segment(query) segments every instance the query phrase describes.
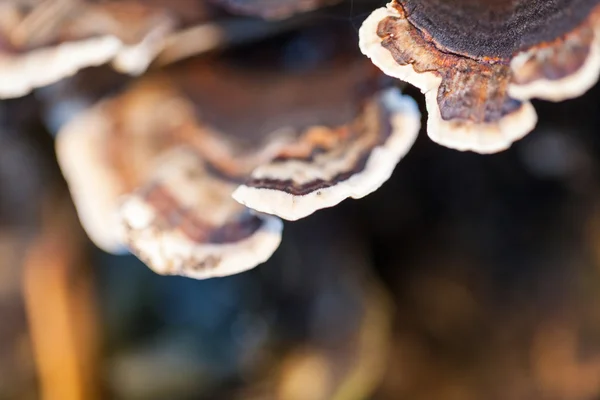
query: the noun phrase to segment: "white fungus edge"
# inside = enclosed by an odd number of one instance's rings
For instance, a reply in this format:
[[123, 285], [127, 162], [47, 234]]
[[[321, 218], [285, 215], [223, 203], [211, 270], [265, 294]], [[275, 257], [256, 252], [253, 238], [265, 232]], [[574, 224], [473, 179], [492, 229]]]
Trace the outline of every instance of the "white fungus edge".
[[[178, 275], [200, 280], [216, 277], [222, 277], [237, 274], [253, 268], [269, 259], [281, 243], [283, 223], [279, 218], [267, 215], [258, 215], [262, 223], [261, 227], [250, 236], [237, 242], [212, 244], [208, 243], [195, 243], [178, 230], [158, 231], [146, 228], [155, 215], [153, 209], [141, 199], [132, 194], [122, 197], [122, 203], [119, 209], [120, 218], [122, 222], [120, 230], [123, 238], [127, 236], [129, 241], [135, 244], [135, 253], [155, 272], [162, 275]], [[201, 268], [186, 267], [190, 262], [199, 264], [212, 258], [218, 260], [217, 265]], [[134, 230], [126, 233], [123, 229], [128, 225]]]
[[421, 90], [425, 95], [428, 114], [427, 131], [431, 140], [443, 146], [461, 151], [471, 151], [483, 154], [494, 153], [505, 150], [515, 141], [520, 139], [533, 130], [537, 122], [537, 115], [532, 105], [528, 102], [523, 102], [522, 106], [518, 111], [506, 116], [497, 122], [480, 124], [467, 121], [447, 121], [442, 119], [436, 97], [442, 78], [431, 72], [419, 73], [415, 71], [411, 65], [399, 65], [394, 59], [391, 53], [381, 45], [382, 40], [376, 33], [379, 22], [387, 17], [398, 17], [398, 13], [394, 9], [391, 3], [386, 7], [377, 9], [366, 19], [359, 31], [359, 46], [362, 52], [380, 69], [387, 75], [409, 83]]
[[263, 213], [275, 215], [290, 221], [301, 219], [320, 209], [334, 206], [348, 198], [359, 199], [373, 192], [389, 179], [398, 162], [405, 156], [416, 140], [420, 127], [420, 115], [417, 105], [411, 97], [401, 95], [398, 89], [388, 89], [379, 95], [391, 114], [392, 131], [385, 143], [374, 148], [369, 156], [364, 169], [345, 180], [337, 183], [331, 187], [320, 189], [304, 195], [296, 195], [273, 189], [256, 188], [242, 185], [235, 190], [232, 196], [238, 202], [250, 208]]
[[105, 161], [100, 151], [103, 147], [103, 142], [108, 129], [102, 111], [102, 106], [89, 111], [75, 118], [62, 128], [57, 135], [55, 145], [58, 162], [66, 180], [82, 226], [93, 243], [104, 251], [115, 254], [124, 254], [128, 252], [116, 233], [118, 228], [118, 217], [116, 213], [117, 200], [124, 190], [117, 178], [110, 170], [104, 167]]
[[159, 26], [149, 33], [138, 43], [134, 45], [126, 45], [117, 37], [110, 35], [63, 43], [53, 47], [44, 47], [20, 54], [0, 54], [0, 99], [14, 98], [26, 95], [34, 89], [45, 86], [74, 75], [82, 69], [102, 65], [112, 61], [114, 68], [119, 72], [134, 75], [138, 75], [144, 72], [152, 61], [164, 47], [168, 26]]
[[[600, 28], [596, 28], [594, 35], [594, 39], [590, 48], [590, 52], [583, 65], [575, 72], [563, 78], [555, 80], [547, 79], [542, 79], [536, 80], [527, 84], [522, 84], [510, 83], [508, 92], [510, 96], [516, 99], [526, 99], [536, 98], [556, 102], [578, 97], [582, 95], [590, 89], [597, 83], [600, 76]], [[530, 59], [531, 53], [526, 51], [517, 55], [511, 62], [511, 68], [516, 71], [526, 62]]]

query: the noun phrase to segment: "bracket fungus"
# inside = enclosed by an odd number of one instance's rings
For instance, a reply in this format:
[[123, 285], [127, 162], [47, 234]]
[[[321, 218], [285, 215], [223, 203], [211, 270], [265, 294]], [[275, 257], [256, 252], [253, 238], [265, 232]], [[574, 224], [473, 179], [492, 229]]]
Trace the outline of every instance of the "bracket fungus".
[[391, 175], [396, 165], [412, 146], [420, 129], [420, 115], [413, 100], [400, 95], [398, 89], [387, 89], [369, 99], [356, 119], [348, 124], [331, 128], [318, 126], [307, 129], [295, 143], [285, 146], [272, 161], [256, 168], [248, 180], [232, 194], [235, 199], [246, 206], [265, 213], [277, 215], [288, 220], [296, 220], [307, 216], [320, 209], [333, 206], [348, 198], [361, 198], [377, 190]]
[[195, 79], [194, 90], [182, 82], [181, 86], [194, 100], [211, 128], [228, 137], [234, 137], [236, 142], [255, 143], [260, 148], [270, 144], [273, 150], [271, 159], [263, 161], [250, 171], [246, 180], [233, 193], [234, 199], [252, 209], [289, 220], [296, 220], [307, 216], [320, 209], [334, 206], [347, 198], [361, 198], [375, 191], [389, 178], [397, 164], [412, 146], [420, 128], [420, 114], [413, 99], [400, 95], [397, 89], [380, 90], [378, 81], [380, 76], [369, 63], [357, 58], [338, 57], [306, 72], [272, 71], [266, 73], [221, 65], [216, 79], [209, 79], [215, 75], [214, 69], [196, 69], [196, 75], [187, 78], [181, 74], [174, 75], [176, 79]]
[[488, 153], [504, 150], [531, 131], [537, 122], [537, 115], [529, 100], [535, 98], [557, 101], [579, 96], [594, 85], [600, 72], [600, 6], [596, 0], [393, 0], [385, 7], [375, 10], [365, 21], [360, 30], [360, 48], [384, 73], [414, 85], [425, 94], [428, 115], [428, 133], [433, 141], [454, 149]]
[[308, 72], [255, 71], [207, 59], [194, 59], [147, 76], [115, 97], [102, 101], [66, 124], [57, 135], [57, 155], [85, 229], [94, 242], [107, 251], [117, 252], [125, 246], [158, 273], [184, 275], [200, 279], [237, 273], [253, 267], [269, 258], [281, 242], [282, 218], [297, 219], [325, 207], [330, 207], [349, 197], [362, 197], [375, 190], [390, 176], [396, 164], [412, 145], [420, 128], [420, 115], [413, 100], [400, 94], [396, 89], [378, 89], [378, 72], [366, 59], [341, 59]]
[[139, 189], [125, 197], [120, 208], [120, 218], [125, 231], [123, 235], [130, 249], [158, 273], [184, 275], [198, 279], [235, 274], [252, 268], [268, 259], [281, 243], [282, 222], [277, 217], [256, 214], [233, 201], [230, 196], [236, 185], [198, 154], [197, 149], [183, 146], [172, 150], [162, 158], [155, 172], [151, 173], [149, 182]]
[[71, 121], [58, 133], [56, 146], [59, 162], [72, 194], [82, 223], [91, 239], [106, 251], [119, 252], [124, 244], [158, 273], [183, 275], [199, 279], [233, 274], [253, 267], [269, 258], [280, 243], [282, 224], [277, 217], [255, 214], [230, 198], [237, 181], [235, 175], [244, 164], [217, 150], [222, 145], [217, 138], [199, 128], [185, 101], [159, 79], [143, 81], [120, 96], [100, 103]]
[[0, 98], [8, 98], [21, 96], [38, 87], [47, 85], [74, 74], [81, 69], [111, 62], [118, 71], [135, 75], [143, 72], [162, 47], [164, 38], [176, 26], [176, 20], [167, 9], [134, 1], [100, 2], [69, 0], [19, 0], [0, 3]]

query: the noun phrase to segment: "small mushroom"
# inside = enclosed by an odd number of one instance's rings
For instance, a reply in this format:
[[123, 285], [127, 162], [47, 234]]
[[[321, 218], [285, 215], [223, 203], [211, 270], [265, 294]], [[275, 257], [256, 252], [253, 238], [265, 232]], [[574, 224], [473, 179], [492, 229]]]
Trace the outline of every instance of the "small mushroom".
[[385, 7], [375, 10], [366, 20], [360, 30], [360, 48], [382, 71], [389, 75], [413, 84], [425, 94], [428, 113], [428, 134], [435, 142], [454, 149], [488, 153], [504, 150], [531, 131], [537, 122], [537, 116], [529, 99], [539, 98], [557, 101], [581, 95], [597, 81], [600, 70], [600, 7], [595, 0], [561, 0], [557, 1], [505, 0], [496, 1], [486, 0], [394, 0]]
[[73, 0], [47, 0], [43, 1], [23, 1], [3, 2], [0, 7], [0, 98], [18, 97], [26, 94], [33, 89], [50, 84], [75, 73], [82, 68], [99, 65], [112, 61], [117, 70], [131, 74], [138, 74], [144, 71], [150, 62], [162, 48], [164, 38], [174, 27], [176, 22], [167, 9], [146, 6], [142, 3], [133, 1], [111, 2], [88, 2]]
[[255, 169], [248, 180], [233, 193], [233, 197], [239, 202], [251, 208], [265, 213], [277, 215], [288, 220], [296, 220], [307, 216], [320, 209], [334, 206], [347, 198], [361, 198], [377, 190], [391, 175], [396, 165], [412, 146], [420, 129], [420, 115], [415, 103], [411, 98], [401, 95], [397, 89], [389, 89], [378, 94], [368, 101], [354, 122], [337, 127], [314, 126], [310, 128], [294, 143], [284, 147], [272, 161]]
[[279, 245], [282, 227], [281, 221], [274, 217], [254, 214], [230, 197], [240, 180], [235, 174], [246, 168], [242, 162], [226, 156], [226, 145], [199, 126], [186, 100], [173, 91], [165, 80], [149, 78], [132, 87], [122, 95], [100, 103], [69, 122], [59, 133], [56, 140], [58, 160], [68, 183], [82, 223], [91, 239], [100, 247], [111, 252], [120, 252], [125, 245], [158, 273], [185, 275], [199, 279], [236, 273], [253, 267], [267, 259]]

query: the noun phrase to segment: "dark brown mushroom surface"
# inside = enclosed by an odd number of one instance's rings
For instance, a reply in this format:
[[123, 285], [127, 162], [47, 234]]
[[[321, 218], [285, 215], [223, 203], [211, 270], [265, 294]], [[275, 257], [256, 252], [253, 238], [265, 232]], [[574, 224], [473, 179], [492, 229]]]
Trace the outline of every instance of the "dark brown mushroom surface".
[[532, 97], [557, 101], [578, 96], [587, 90], [597, 81], [600, 68], [600, 8], [597, 0], [525, 1], [458, 0], [452, 1], [430, 0], [394, 0], [385, 7], [374, 11], [362, 26], [360, 33], [360, 45], [363, 52], [387, 74], [416, 85], [425, 94], [429, 113], [428, 132], [433, 141], [452, 148], [487, 153], [504, 150], [533, 129], [538, 118], [529, 101]]
[[401, 3], [405, 11], [407, 20], [422, 32], [429, 35], [437, 46], [450, 52], [474, 58], [490, 59], [509, 59], [516, 53], [562, 37], [580, 26], [590, 15], [592, 11], [598, 4], [598, 0], [418, 0], [402, 0]]

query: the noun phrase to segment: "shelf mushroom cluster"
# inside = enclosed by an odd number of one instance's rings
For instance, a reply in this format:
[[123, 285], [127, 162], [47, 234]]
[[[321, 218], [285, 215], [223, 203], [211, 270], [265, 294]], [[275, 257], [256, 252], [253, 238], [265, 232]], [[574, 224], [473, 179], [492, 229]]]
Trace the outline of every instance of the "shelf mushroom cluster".
[[[118, 72], [135, 76], [144, 73], [156, 59], [168, 62], [223, 46], [227, 41], [242, 42], [253, 37], [251, 31], [245, 36], [243, 31], [256, 28], [260, 21], [245, 23], [230, 17], [222, 17], [223, 24], [213, 23], [213, 18], [224, 13], [202, 0], [111, 0], [103, 1], [81, 0], [8, 0], [0, 2], [0, 99], [20, 97], [37, 88], [43, 87], [73, 75], [83, 69], [110, 63]], [[247, 7], [240, 7], [236, 0], [212, 0], [216, 5], [250, 14], [269, 16], [273, 19], [287, 17], [294, 13], [322, 5], [318, 0], [304, 1], [297, 4], [290, 2], [274, 8], [260, 2], [254, 5], [242, 1]], [[257, 31], [259, 36], [282, 27], [277, 25], [264, 23]], [[228, 25], [236, 25], [234, 37], [229, 37], [226, 31]]]
[[558, 101], [581, 95], [596, 83], [600, 70], [600, 6], [597, 0], [474, 0], [393, 0], [385, 7], [375, 10], [366, 20], [360, 30], [360, 48], [384, 73], [414, 85], [425, 94], [428, 113], [428, 133], [432, 140], [447, 147], [484, 153], [494, 153], [505, 149], [531, 131], [537, 122], [537, 116], [529, 100], [535, 98]]
[[228, 275], [250, 269], [269, 258], [280, 244], [283, 226], [281, 219], [296, 220], [347, 199], [364, 197], [382, 185], [413, 144], [420, 128], [420, 114], [414, 101], [394, 88], [384, 88], [381, 72], [417, 86], [425, 95], [428, 114], [427, 132], [434, 141], [454, 149], [491, 153], [505, 149], [533, 129], [538, 118], [529, 100], [535, 98], [557, 101], [581, 95], [597, 81], [600, 69], [600, 7], [597, 0], [394, 0], [368, 17], [359, 31], [359, 47], [369, 59], [347, 49], [334, 36], [324, 58], [313, 51], [317, 66], [253, 69], [210, 56], [181, 60], [231, 42], [236, 44], [283, 28], [279, 23], [255, 21], [251, 31], [243, 17], [219, 26], [211, 23], [220, 6], [234, 13], [282, 20], [293, 14], [335, 4], [339, 0], [150, 0], [144, 1], [17, 0], [0, 3], [0, 98], [20, 96], [91, 66], [110, 63], [119, 71], [138, 76], [154, 62], [156, 67], [120, 92], [91, 106], [57, 130], [56, 153], [84, 227], [97, 246], [115, 254], [129, 249], [158, 273], [183, 275], [199, 279]]
[[[129, 249], [157, 273], [183, 275], [199, 279], [234, 274], [253, 267], [269, 258], [279, 245], [282, 232], [281, 218], [293, 220], [334, 205], [349, 197], [359, 198], [375, 190], [388, 179], [396, 165], [412, 145], [420, 128], [420, 115], [413, 100], [400, 94], [397, 89], [377, 90], [372, 66], [367, 60], [354, 57], [354, 61], [342, 60], [308, 73], [254, 72], [219, 62], [196, 59], [179, 66], [145, 76], [119, 95], [103, 101], [77, 116], [62, 128], [57, 137], [57, 155], [85, 229], [97, 245], [111, 253]], [[373, 88], [365, 93], [364, 85], [369, 82]], [[321, 98], [311, 100], [322, 89]]]
[[[68, 77], [83, 69], [108, 63], [119, 72], [131, 75], [146, 74], [118, 94], [98, 102], [84, 93], [102, 91], [103, 79], [78, 92], [78, 88], [57, 86], [38, 93], [49, 104], [46, 118], [51, 130], [57, 131], [56, 146], [58, 161], [66, 179], [82, 223], [93, 242], [108, 252], [132, 251], [158, 273], [183, 275], [199, 279], [228, 275], [250, 269], [269, 258], [280, 244], [284, 219], [295, 220], [351, 197], [360, 198], [377, 189], [391, 174], [395, 166], [413, 144], [420, 126], [420, 116], [414, 101], [393, 89], [380, 89], [377, 70], [354, 51], [336, 49], [334, 59], [300, 73], [296, 70], [258, 72], [207, 57], [167, 65], [228, 43], [240, 43], [296, 26], [289, 16], [338, 2], [334, 0], [270, 1], [213, 0], [209, 1], [170, 0], [122, 1], [56, 0], [15, 0], [0, 3], [0, 98], [18, 97]], [[228, 16], [223, 10], [270, 19], [286, 19], [286, 23], [254, 21]], [[146, 73], [152, 62], [159, 66]]]

